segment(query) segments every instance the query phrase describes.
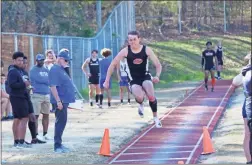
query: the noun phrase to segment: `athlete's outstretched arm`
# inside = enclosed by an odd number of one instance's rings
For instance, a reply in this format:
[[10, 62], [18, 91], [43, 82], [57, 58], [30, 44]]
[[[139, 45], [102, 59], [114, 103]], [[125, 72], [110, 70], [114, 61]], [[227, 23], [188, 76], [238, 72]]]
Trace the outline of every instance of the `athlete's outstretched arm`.
[[146, 53], [150, 59], [153, 63], [156, 69], [156, 76], [159, 77], [160, 77], [160, 75], [162, 71], [162, 66], [159, 60], [151, 48], [147, 47], [146, 48]]
[[128, 48], [125, 48], [121, 50], [116, 56], [111, 63], [108, 69], [106, 79], [106, 80], [104, 81], [109, 82], [110, 79], [112, 74], [113, 74], [113, 73], [115, 69], [122, 59], [126, 57], [128, 53]]
[[120, 64], [118, 62], [117, 67], [117, 75], [119, 81], [120, 79]]
[[90, 62], [90, 58], [87, 58], [83, 64], [82, 67], [82, 69], [86, 76], [88, 76], [88, 72], [86, 68], [87, 68], [88, 63]]

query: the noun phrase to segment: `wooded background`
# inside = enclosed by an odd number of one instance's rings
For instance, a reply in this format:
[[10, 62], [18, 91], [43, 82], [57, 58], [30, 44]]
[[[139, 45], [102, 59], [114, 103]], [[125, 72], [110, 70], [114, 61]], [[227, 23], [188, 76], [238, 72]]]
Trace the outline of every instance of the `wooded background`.
[[[95, 35], [98, 30], [96, 20], [96, 1], [2, 1], [2, 32], [19, 32], [39, 34], [50, 35], [61, 35], [87, 37], [91, 37]], [[157, 37], [165, 39], [166, 37], [179, 35], [178, 30], [178, 21], [179, 17], [178, 12], [178, 1], [135, 1], [136, 21], [137, 30], [141, 31], [145, 37]], [[181, 9], [181, 30], [183, 34], [189, 34], [199, 32], [203, 32], [222, 33], [224, 30], [224, 10], [223, 1], [180, 1]], [[226, 14], [227, 32], [236, 34], [238, 33], [251, 32], [251, 2], [242, 0], [240, 1], [226, 1]], [[118, 1], [102, 1], [102, 26], [114, 7], [118, 4]]]

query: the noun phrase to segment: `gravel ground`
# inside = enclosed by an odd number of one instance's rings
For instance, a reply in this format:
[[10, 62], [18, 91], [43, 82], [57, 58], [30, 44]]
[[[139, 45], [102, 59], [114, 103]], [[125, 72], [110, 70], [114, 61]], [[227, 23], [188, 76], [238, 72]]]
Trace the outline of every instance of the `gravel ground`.
[[205, 156], [201, 156], [200, 161], [198, 161], [202, 164], [237, 164], [237, 163], [241, 164], [245, 164], [246, 160], [243, 150], [243, 141], [244, 127], [242, 115], [242, 107], [244, 96], [242, 90], [242, 88], [238, 88], [232, 96], [229, 102], [226, 110], [220, 120], [215, 130], [212, 135], [212, 141], [214, 145], [216, 152], [210, 155]]
[[[63, 143], [73, 151], [71, 153], [63, 154], [55, 154], [53, 151], [53, 140], [49, 141], [45, 144], [41, 144], [33, 145], [33, 147], [28, 149], [19, 149], [12, 147], [13, 143], [12, 130], [11, 132], [12, 121], [8, 121], [2, 122], [2, 159], [12, 164], [16, 163], [21, 164], [56, 164], [95, 164], [103, 163], [109, 158], [98, 155], [97, 154], [100, 148], [102, 138], [105, 128], [109, 129], [111, 149], [112, 154], [120, 150], [121, 147], [131, 140], [131, 138], [137, 135], [142, 129], [147, 127], [149, 124], [153, 123], [152, 118], [152, 114], [147, 101], [145, 103], [145, 118], [139, 118], [137, 111], [137, 104], [133, 103], [130, 105], [119, 105], [119, 100], [113, 100], [112, 106], [109, 110], [105, 105], [104, 109], [90, 108], [88, 104], [84, 104], [83, 111], [69, 109], [68, 122], [63, 137]], [[175, 106], [184, 98], [186, 91], [189, 91], [195, 88], [199, 84], [196, 82], [191, 82], [189, 83], [182, 83], [174, 85], [168, 89], [156, 90], [156, 95], [158, 99], [158, 109], [160, 118], [164, 114], [168, 112], [171, 108]], [[53, 113], [50, 118], [50, 124], [48, 134], [53, 137], [54, 124], [55, 118]], [[30, 141], [30, 132], [27, 130], [26, 140]], [[39, 127], [39, 133], [42, 134], [42, 125], [40, 123]], [[80, 108], [81, 106], [78, 101], [74, 106]], [[41, 118], [39, 122], [41, 123]]]

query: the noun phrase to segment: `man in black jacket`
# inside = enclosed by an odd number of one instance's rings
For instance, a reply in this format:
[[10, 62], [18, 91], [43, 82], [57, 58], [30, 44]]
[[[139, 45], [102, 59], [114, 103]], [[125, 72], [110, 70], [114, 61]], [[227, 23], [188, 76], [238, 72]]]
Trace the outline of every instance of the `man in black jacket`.
[[26, 131], [26, 127], [28, 120], [29, 110], [29, 106], [28, 97], [26, 89], [30, 84], [30, 82], [23, 76], [22, 75], [22, 71], [21, 69], [23, 65], [23, 61], [24, 55], [22, 52], [15, 52], [12, 57], [13, 61], [13, 66], [9, 67], [8, 76], [8, 80], [7, 78], [9, 89], [10, 87], [10, 94], [9, 92], [10, 97], [10, 101], [12, 106], [14, 119], [13, 124], [14, 145], [16, 147], [30, 148], [30, 145], [27, 145], [24, 140], [25, 138]]

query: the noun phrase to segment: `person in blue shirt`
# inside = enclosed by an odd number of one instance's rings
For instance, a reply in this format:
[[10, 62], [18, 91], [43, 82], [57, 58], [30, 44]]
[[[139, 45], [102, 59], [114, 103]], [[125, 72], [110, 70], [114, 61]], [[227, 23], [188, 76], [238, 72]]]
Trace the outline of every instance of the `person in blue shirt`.
[[52, 96], [50, 100], [52, 104], [57, 104], [57, 108], [55, 114], [56, 118], [55, 123], [54, 146], [54, 151], [57, 153], [62, 153], [69, 152], [70, 150], [62, 144], [62, 137], [67, 121], [67, 109], [70, 103], [74, 103], [75, 101], [75, 89], [72, 81], [68, 74], [66, 73], [64, 69], [67, 64], [67, 62], [71, 60], [69, 56], [69, 52], [65, 51], [63, 51], [59, 53], [57, 57], [56, 64], [52, 66], [51, 70], [49, 72], [49, 83], [53, 97]]
[[110, 78], [109, 84], [109, 88], [108, 89], [104, 89], [103, 82], [104, 83], [105, 82], [107, 74], [107, 71], [112, 61], [112, 59], [110, 57], [111, 53], [112, 54], [110, 49], [105, 48], [101, 50], [101, 55], [105, 58], [101, 59], [100, 60], [100, 76], [99, 83], [101, 91], [100, 96], [100, 108], [102, 108], [103, 100], [103, 98], [104, 90], [106, 91], [108, 99], [108, 107], [111, 107], [111, 89], [112, 85], [111, 85], [112, 83]]
[[34, 112], [36, 117], [36, 131], [38, 134], [38, 120], [40, 113], [43, 115], [42, 121], [43, 129], [43, 136], [44, 140], [50, 140], [51, 138], [47, 135], [49, 123], [50, 105], [50, 96], [49, 79], [48, 77], [49, 71], [48, 69], [44, 67], [44, 64], [45, 56], [39, 53], [36, 57], [36, 65], [31, 68], [30, 72], [30, 76], [31, 84], [33, 88], [33, 93], [31, 97], [31, 100], [34, 108]]

